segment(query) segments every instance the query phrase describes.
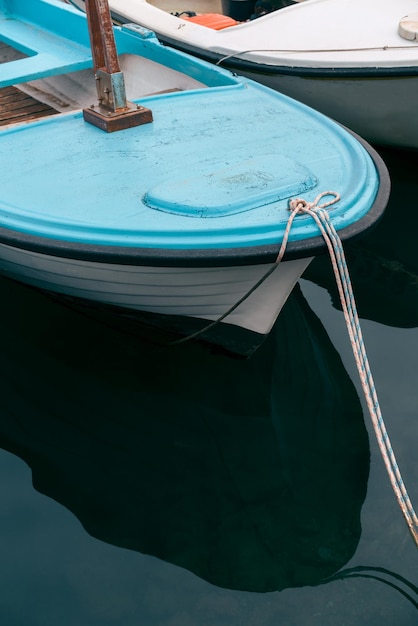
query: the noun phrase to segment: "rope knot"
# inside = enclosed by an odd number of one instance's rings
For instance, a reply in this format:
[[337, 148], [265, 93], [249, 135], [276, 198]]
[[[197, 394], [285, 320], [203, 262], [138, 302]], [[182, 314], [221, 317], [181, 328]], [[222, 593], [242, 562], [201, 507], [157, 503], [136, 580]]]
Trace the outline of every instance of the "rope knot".
[[311, 209], [315, 206], [315, 202], [309, 202], [304, 199], [300, 198], [294, 198], [290, 200], [289, 201], [289, 210], [292, 212], [298, 213], [302, 213], [306, 212]]
[[[309, 213], [313, 208], [321, 209], [325, 208], [339, 201], [341, 195], [334, 191], [326, 191], [321, 193], [311, 202], [306, 201], [305, 199], [299, 198], [294, 198], [289, 200], [289, 210], [295, 214], [300, 213]], [[334, 196], [331, 200], [322, 204], [318, 204], [319, 200], [326, 196]]]
[[[294, 198], [289, 200], [288, 207], [291, 214], [290, 214], [284, 234], [281, 246], [275, 262], [276, 264], [280, 263], [284, 255], [288, 240], [290, 231], [293, 221], [298, 214], [308, 214], [316, 221], [321, 231], [323, 230], [321, 219], [320, 220], [321, 214], [321, 210], [339, 201], [340, 199], [340, 193], [333, 191], [325, 191], [321, 193], [311, 202], [301, 198]], [[319, 200], [326, 196], [334, 196], [331, 200], [322, 204], [318, 204]], [[321, 217], [326, 220], [328, 216], [326, 215]]]

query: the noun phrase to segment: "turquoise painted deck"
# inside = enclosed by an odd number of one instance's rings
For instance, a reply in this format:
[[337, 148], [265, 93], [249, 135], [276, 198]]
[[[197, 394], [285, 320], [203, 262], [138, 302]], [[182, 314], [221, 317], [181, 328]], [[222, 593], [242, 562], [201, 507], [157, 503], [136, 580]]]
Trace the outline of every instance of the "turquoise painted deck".
[[[368, 212], [377, 194], [379, 180], [375, 165], [365, 149], [346, 131], [321, 115], [273, 91], [160, 45], [150, 32], [117, 29], [118, 51], [139, 54], [189, 73], [212, 88], [160, 95], [141, 99], [141, 103], [153, 110], [154, 123], [108, 134], [86, 123], [80, 111], [4, 130], [0, 133], [0, 152], [8, 155], [7, 166], [0, 171], [0, 222], [2, 227], [31, 235], [71, 242], [124, 247], [130, 246], [161, 249], [230, 248], [275, 244], [281, 241], [288, 217], [288, 199], [300, 196], [312, 201], [320, 192], [331, 190], [341, 194], [341, 201], [331, 209], [335, 227], [340, 230], [357, 221]], [[35, 20], [42, 5], [48, 30], [47, 39], [55, 28], [65, 42], [63, 66], [55, 59], [48, 71], [53, 74], [63, 72], [71, 35], [74, 39], [74, 64], [86, 63], [87, 22], [83, 14], [53, 2], [27, 0], [17, 3], [20, 11], [10, 19], [0, 19], [0, 39], [3, 29], [19, 31], [19, 46], [35, 50], [42, 40], [25, 20]], [[298, 217], [289, 240], [310, 239], [320, 233], [310, 217]], [[10, 67], [22, 68], [27, 59], [22, 59], [0, 67], [0, 87], [10, 83]], [[40, 76], [45, 74], [45, 59], [41, 53], [29, 59], [34, 66], [38, 57]], [[19, 80], [26, 80], [20, 69], [17, 74]], [[33, 78], [33, 67], [27, 77]], [[25, 19], [15, 20], [22, 13]], [[68, 14], [68, 23], [61, 16]]]
[[[64, 240], [124, 246], [191, 248], [260, 245], [275, 243], [281, 239], [288, 218], [287, 199], [272, 201], [273, 195], [304, 196], [308, 201], [324, 190], [336, 190], [343, 199], [332, 211], [335, 227], [344, 228], [367, 212], [376, 194], [378, 181], [373, 164], [363, 148], [335, 125], [270, 92], [243, 84], [237, 87], [195, 91], [150, 98], [140, 101], [153, 109], [154, 122], [134, 129], [108, 134], [84, 122], [81, 113], [52, 118], [0, 133], [0, 151], [8, 156], [8, 167], [0, 172], [0, 221], [2, 226], [24, 232]], [[181, 199], [179, 213], [170, 213], [146, 205], [156, 196], [162, 198], [164, 189], [176, 189], [170, 200]], [[300, 217], [292, 230], [291, 240], [319, 234], [310, 217]], [[284, 159], [294, 159], [304, 171], [300, 185], [296, 184], [290, 167], [283, 168]], [[227, 208], [244, 202], [247, 194], [251, 196], [255, 209], [245, 206], [226, 215]], [[197, 207], [188, 206], [188, 215], [181, 214], [186, 200]], [[285, 193], [289, 183], [293, 193]]]

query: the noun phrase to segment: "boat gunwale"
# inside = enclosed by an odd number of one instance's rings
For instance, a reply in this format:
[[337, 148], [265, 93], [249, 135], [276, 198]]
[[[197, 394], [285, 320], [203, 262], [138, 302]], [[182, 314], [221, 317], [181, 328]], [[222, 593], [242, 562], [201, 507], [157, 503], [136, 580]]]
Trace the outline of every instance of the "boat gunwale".
[[351, 79], [376, 78], [413, 77], [418, 76], [418, 65], [404, 66], [397, 66], [363, 67], [359, 66], [353, 67], [323, 67], [319, 66], [315, 67], [303, 66], [295, 64], [281, 65], [252, 61], [238, 56], [242, 54], [250, 54], [251, 50], [241, 52], [223, 53], [194, 46], [183, 40], [178, 40], [161, 33], [154, 31], [160, 42], [181, 52], [191, 54], [204, 61], [214, 63], [219, 67], [240, 72], [250, 72], [254, 74], [273, 75], [289, 75], [293, 77], [298, 77], [336, 79]]

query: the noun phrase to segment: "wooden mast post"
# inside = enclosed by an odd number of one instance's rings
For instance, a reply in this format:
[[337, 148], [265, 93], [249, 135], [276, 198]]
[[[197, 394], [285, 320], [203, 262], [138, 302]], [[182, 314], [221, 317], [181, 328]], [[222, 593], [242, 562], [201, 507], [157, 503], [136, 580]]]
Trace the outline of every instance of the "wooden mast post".
[[85, 0], [86, 10], [98, 97], [98, 105], [93, 105], [83, 110], [84, 120], [108, 132], [112, 132], [133, 127], [153, 121], [152, 110], [127, 101], [123, 74], [120, 69], [108, 0]]

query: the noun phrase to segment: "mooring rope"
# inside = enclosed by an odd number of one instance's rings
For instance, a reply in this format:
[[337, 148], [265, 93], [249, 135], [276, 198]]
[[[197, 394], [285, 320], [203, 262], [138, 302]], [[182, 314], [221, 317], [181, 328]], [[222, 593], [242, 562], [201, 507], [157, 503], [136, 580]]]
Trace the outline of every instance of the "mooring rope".
[[[214, 326], [218, 324], [232, 312], [258, 288], [274, 271], [284, 256], [291, 228], [294, 220], [298, 214], [308, 214], [314, 219], [327, 246], [335, 276], [348, 332], [357, 368], [376, 437], [390, 481], [399, 505], [415, 543], [418, 548], [418, 519], [402, 478], [383, 419], [364, 344], [346, 260], [341, 241], [331, 221], [328, 213], [325, 209], [340, 200], [340, 195], [333, 191], [325, 191], [318, 195], [312, 203], [300, 198], [296, 198], [289, 201], [290, 214], [283, 237], [280, 249], [275, 261], [269, 269], [246, 294], [217, 319], [195, 333], [174, 342], [170, 345], [182, 343], [198, 337]], [[318, 204], [321, 199], [328, 196], [334, 197], [323, 204]]]
[[[356, 566], [341, 570], [324, 579], [318, 583], [319, 585], [326, 584], [333, 581], [359, 577], [364, 578], [371, 578], [379, 581], [393, 588], [406, 598], [417, 610], [418, 608], [418, 587], [404, 577], [397, 573], [382, 567], [376, 566]], [[402, 583], [408, 590], [404, 590], [401, 586]]]
[[[297, 213], [304, 213], [309, 215], [314, 219], [320, 230], [329, 252], [337, 284], [343, 311], [354, 355], [357, 368], [379, 447], [397, 500], [416, 545], [418, 548], [418, 519], [408, 494], [399, 469], [383, 419], [374, 383], [366, 353], [347, 266], [340, 238], [331, 222], [328, 212], [323, 209], [339, 199], [339, 195], [334, 192], [323, 192], [312, 202], [297, 198], [290, 201], [289, 206], [291, 213], [289, 220], [290, 225]], [[334, 195], [334, 199], [322, 205], [317, 204], [321, 198], [329, 195]]]

